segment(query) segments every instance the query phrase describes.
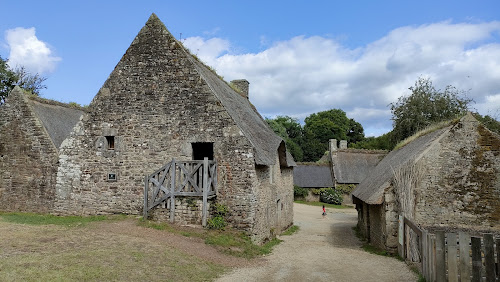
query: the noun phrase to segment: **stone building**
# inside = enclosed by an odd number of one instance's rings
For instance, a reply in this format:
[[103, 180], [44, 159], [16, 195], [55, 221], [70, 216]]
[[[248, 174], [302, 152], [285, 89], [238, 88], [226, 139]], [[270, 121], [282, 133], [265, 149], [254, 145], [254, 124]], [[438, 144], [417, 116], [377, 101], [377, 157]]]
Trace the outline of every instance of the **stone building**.
[[312, 189], [318, 189], [323, 188], [334, 187], [332, 179], [331, 171], [329, 163], [323, 164], [298, 163], [293, 172], [294, 185], [296, 185], [309, 190], [308, 192], [309, 194], [305, 198], [306, 201], [319, 201], [320, 199], [319, 195], [312, 193]]
[[358, 226], [360, 230], [371, 243], [379, 248], [396, 251], [398, 243], [398, 215], [402, 215], [424, 228], [470, 229], [496, 231], [500, 231], [500, 137], [487, 129], [469, 113], [461, 119], [447, 126], [419, 137], [404, 146], [389, 153], [353, 192], [354, 199], [358, 212]]
[[[337, 139], [331, 139], [329, 145], [331, 172], [335, 187], [343, 185], [356, 186], [362, 182], [365, 178], [387, 154], [387, 151], [383, 150], [368, 150], [347, 148], [347, 140], [341, 140], [339, 146], [337, 146]], [[345, 195], [343, 203], [352, 204], [352, 195]]]
[[11, 92], [7, 99], [5, 104], [0, 106], [0, 209], [6, 211], [50, 212], [53, 208], [55, 193], [55, 187], [59, 148], [62, 142], [69, 134], [83, 113], [81, 109], [70, 107], [65, 104], [43, 99], [25, 94], [17, 85]]
[[[241, 80], [230, 85], [192, 55], [169, 32], [161, 21], [153, 14], [141, 30], [108, 78], [70, 134], [59, 147], [57, 173], [51, 181], [54, 197], [52, 212], [58, 214], [108, 214], [115, 213], [142, 214], [143, 206], [145, 176], [151, 174], [172, 160], [185, 161], [207, 158], [216, 162], [217, 193], [211, 204], [215, 201], [229, 207], [228, 222], [233, 227], [245, 231], [258, 243], [285, 229], [293, 223], [293, 159], [286, 149], [284, 141], [270, 129], [248, 99], [248, 82]], [[200, 224], [200, 200], [186, 197], [176, 197], [175, 222]], [[160, 219], [171, 208], [168, 204], [156, 206], [151, 215]]]

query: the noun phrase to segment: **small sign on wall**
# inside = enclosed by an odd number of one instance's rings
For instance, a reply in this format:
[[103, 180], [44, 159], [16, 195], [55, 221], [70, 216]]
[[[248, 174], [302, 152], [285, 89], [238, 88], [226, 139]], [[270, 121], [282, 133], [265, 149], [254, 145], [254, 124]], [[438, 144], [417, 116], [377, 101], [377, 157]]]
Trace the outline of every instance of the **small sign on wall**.
[[403, 245], [404, 241], [404, 223], [404, 219], [403, 215], [399, 215], [398, 221], [399, 225], [398, 234], [399, 244], [402, 245]]

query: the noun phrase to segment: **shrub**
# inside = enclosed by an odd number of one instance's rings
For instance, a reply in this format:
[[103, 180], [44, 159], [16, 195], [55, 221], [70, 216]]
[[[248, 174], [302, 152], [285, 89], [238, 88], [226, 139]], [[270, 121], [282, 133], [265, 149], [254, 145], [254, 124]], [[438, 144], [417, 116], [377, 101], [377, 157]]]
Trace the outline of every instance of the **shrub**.
[[305, 198], [308, 194], [308, 190], [305, 188], [295, 185], [294, 186], [294, 197], [301, 197]]
[[344, 194], [349, 194], [355, 189], [356, 185], [354, 184], [337, 184], [335, 188], [335, 190], [336, 190]]
[[224, 205], [217, 203], [216, 202], [212, 218], [208, 219], [207, 224], [207, 228], [211, 229], [224, 230], [224, 229], [227, 225], [225, 218], [228, 212], [228, 207]]
[[342, 193], [343, 192], [336, 191], [336, 190], [332, 188], [328, 188], [321, 192], [320, 197], [320, 201], [326, 203], [338, 205], [341, 205], [343, 200]]
[[330, 188], [314, 188], [312, 189], [311, 190], [312, 194], [316, 195], [320, 195], [321, 193], [322, 192]]

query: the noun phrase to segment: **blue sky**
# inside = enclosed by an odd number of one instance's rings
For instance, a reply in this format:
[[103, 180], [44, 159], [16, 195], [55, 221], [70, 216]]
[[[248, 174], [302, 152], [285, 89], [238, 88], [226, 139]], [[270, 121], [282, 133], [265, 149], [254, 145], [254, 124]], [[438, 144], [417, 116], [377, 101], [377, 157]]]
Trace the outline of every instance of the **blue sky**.
[[13, 65], [20, 64], [47, 77], [47, 89], [42, 92], [43, 97], [66, 102], [89, 104], [141, 28], [153, 11], [162, 20], [173, 35], [227, 80], [245, 78], [250, 81], [250, 99], [263, 116], [289, 115], [301, 120], [312, 113], [339, 107], [364, 126], [366, 135], [380, 135], [392, 129], [388, 104], [409, 93], [408, 87], [412, 86], [419, 76], [430, 77], [436, 86], [441, 89], [450, 84], [468, 92], [468, 97], [475, 99], [474, 109], [481, 113], [499, 117], [500, 107], [500, 2], [496, 1], [227, 1], [4, 1], [0, 4], [3, 12], [0, 21], [0, 56]]

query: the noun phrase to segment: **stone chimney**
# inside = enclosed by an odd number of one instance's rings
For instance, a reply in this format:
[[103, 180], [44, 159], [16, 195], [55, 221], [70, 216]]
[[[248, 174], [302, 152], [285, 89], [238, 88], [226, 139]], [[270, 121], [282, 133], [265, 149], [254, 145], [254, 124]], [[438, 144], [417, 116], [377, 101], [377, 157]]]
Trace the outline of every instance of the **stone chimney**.
[[329, 142], [329, 149], [330, 153], [332, 153], [336, 151], [337, 151], [337, 140], [335, 139], [330, 139]]
[[347, 149], [347, 140], [341, 140], [340, 143], [340, 149]]
[[240, 90], [241, 91], [239, 91], [242, 96], [248, 99], [249, 99], [249, 82], [245, 79], [241, 79], [237, 80], [234, 80], [230, 83], [237, 87], [236, 88]]

